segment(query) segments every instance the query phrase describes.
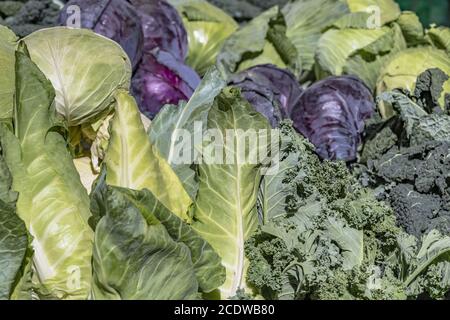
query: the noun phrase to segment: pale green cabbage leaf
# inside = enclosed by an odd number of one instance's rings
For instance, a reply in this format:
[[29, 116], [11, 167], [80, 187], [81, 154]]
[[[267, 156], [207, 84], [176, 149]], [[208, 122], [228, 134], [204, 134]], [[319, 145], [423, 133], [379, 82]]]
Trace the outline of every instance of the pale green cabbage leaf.
[[[394, 55], [382, 69], [378, 78], [376, 87], [377, 95], [397, 89], [404, 89], [410, 92], [414, 92], [416, 80], [419, 75], [428, 69], [438, 68], [448, 75], [450, 75], [450, 57], [444, 51], [431, 47], [419, 47], [404, 50]], [[383, 118], [390, 118], [394, 113], [391, 105], [386, 103], [379, 103], [378, 107]], [[443, 90], [439, 104], [444, 105], [445, 94], [450, 93], [450, 79], [444, 83]]]
[[188, 210], [193, 202], [185, 190], [180, 180], [168, 163], [161, 155], [157, 147], [150, 142], [143, 125], [138, 107], [134, 98], [124, 91], [119, 91], [116, 95], [116, 107], [114, 116], [110, 124], [110, 131], [111, 135], [104, 162], [107, 172], [106, 180], [107, 184], [136, 190], [148, 189], [170, 210], [184, 220], [189, 221]]
[[18, 39], [14, 33], [6, 27], [0, 25], [0, 119], [12, 118], [13, 108], [13, 100], [15, 85], [15, 75], [14, 68], [15, 64], [14, 61], [15, 59], [14, 54]]
[[37, 31], [28, 36], [24, 40], [28, 48], [32, 59], [51, 82], [56, 91], [56, 109], [64, 118], [68, 127], [95, 122], [110, 112], [114, 105], [114, 94], [117, 89], [129, 89], [131, 74], [131, 66], [128, 56], [118, 44], [113, 41], [86, 29], [74, 29], [63, 27], [56, 27]]
[[316, 56], [316, 74], [320, 79], [330, 75], [336, 75], [349, 74], [356, 75], [364, 81], [369, 88], [374, 89], [380, 70], [393, 54], [406, 48], [406, 44], [401, 31], [398, 25], [395, 24], [391, 27], [384, 27], [376, 29], [347, 28], [343, 29], [329, 29], [320, 39], [317, 47]]
[[286, 35], [290, 39], [297, 49], [302, 65], [303, 71], [311, 71], [314, 64], [314, 56], [319, 39], [325, 30], [341, 17], [349, 12], [347, 5], [343, 1], [337, 0], [302, 0], [289, 2], [283, 7], [282, 11], [286, 21], [287, 29]]
[[217, 254], [195, 231], [159, 202], [154, 195], [147, 190], [137, 191], [114, 187], [108, 187], [104, 192], [104, 208], [103, 216], [96, 227], [93, 264], [94, 274], [92, 298], [97, 299], [151, 300], [156, 299], [166, 300], [199, 299], [201, 293], [211, 292], [223, 283], [225, 276], [225, 271]]
[[54, 91], [51, 84], [26, 54], [26, 50], [23, 45], [16, 53], [16, 84], [15, 133], [5, 130], [1, 142], [5, 152], [5, 158], [13, 178], [13, 190], [19, 193], [16, 211], [33, 237], [32, 245], [34, 250], [33, 265], [36, 275], [37, 292], [42, 297], [65, 299], [86, 299], [89, 293], [91, 278], [91, 264], [93, 233], [87, 222], [90, 215], [88, 195], [81, 182], [70, 155], [66, 148], [66, 142], [57, 129], [56, 123], [52, 120], [54, 115], [53, 103], [54, 99]]
[[217, 59], [217, 64], [220, 70], [225, 74], [233, 73], [239, 71], [261, 64], [272, 64], [282, 68], [288, 68], [297, 76], [301, 73], [301, 62], [296, 48], [286, 34], [286, 23], [284, 17], [279, 8], [275, 6], [258, 16], [231, 35], [225, 42]]
[[[193, 228], [213, 247], [222, 259], [222, 263], [226, 269], [226, 281], [220, 288], [220, 296], [225, 299], [236, 295], [240, 289], [248, 289], [246, 282], [246, 272], [248, 265], [244, 252], [244, 244], [256, 228], [258, 223], [258, 216], [256, 208], [258, 189], [261, 178], [261, 162], [253, 163], [238, 156], [239, 152], [246, 140], [245, 131], [249, 129], [258, 130], [265, 130], [270, 134], [270, 125], [264, 117], [258, 113], [241, 97], [239, 92], [232, 89], [225, 89], [216, 99], [208, 117], [208, 129], [213, 130], [218, 134], [213, 145], [215, 150], [223, 149], [223, 156], [230, 155], [231, 161], [223, 164], [203, 160], [198, 169], [199, 189], [193, 210], [194, 216]], [[232, 130], [233, 147], [225, 146], [224, 141], [226, 135], [225, 130]], [[204, 160], [213, 147], [205, 142], [203, 156]], [[245, 155], [248, 156], [250, 146], [245, 146]]]
[[203, 0], [171, 0], [169, 2], [175, 5], [181, 16], [188, 35], [188, 39], [189, 49], [186, 63], [197, 71], [202, 77], [209, 68], [215, 64], [217, 56], [221, 49], [224, 42], [231, 34], [237, 30], [239, 26], [233, 18], [217, 7]]
[[[151, 143], [157, 147], [160, 153], [167, 161], [180, 178], [186, 190], [194, 200], [198, 186], [195, 177], [195, 171], [190, 167], [197, 162], [199, 155], [198, 148], [202, 141], [194, 137], [202, 137], [202, 133], [206, 129], [206, 125], [208, 113], [216, 97], [226, 85], [225, 77], [213, 66], [206, 74], [194, 93], [187, 103], [181, 101], [180, 105], [166, 105], [158, 114], [149, 128], [148, 133]], [[182, 133], [184, 137], [181, 141], [177, 132]]]

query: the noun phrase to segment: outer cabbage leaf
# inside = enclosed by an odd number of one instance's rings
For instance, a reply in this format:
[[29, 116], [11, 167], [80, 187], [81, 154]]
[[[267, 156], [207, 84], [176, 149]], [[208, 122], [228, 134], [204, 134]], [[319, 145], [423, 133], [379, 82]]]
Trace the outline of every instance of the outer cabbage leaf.
[[19, 192], [17, 204], [17, 213], [23, 220], [33, 238], [32, 244], [34, 251], [33, 266], [37, 276], [37, 291], [42, 296], [63, 299], [85, 299], [88, 295], [91, 278], [91, 264], [93, 233], [88, 224], [90, 213], [88, 196], [81, 182], [70, 155], [66, 148], [66, 140], [55, 130], [55, 124], [51, 119], [55, 94], [50, 82], [30, 60], [23, 46], [16, 53], [16, 94], [15, 117], [15, 135], [6, 130], [2, 143], [6, 160], [13, 176], [13, 190]]
[[338, 18], [349, 12], [348, 8], [344, 1], [336, 0], [299, 0], [289, 2], [283, 7], [282, 11], [286, 20], [287, 29], [286, 36], [290, 39], [297, 49], [302, 65], [302, 69], [306, 71], [311, 71], [314, 64], [314, 56], [316, 51], [316, 47], [320, 37], [326, 28], [331, 26]]
[[[430, 47], [420, 47], [405, 50], [394, 55], [391, 60], [387, 63], [381, 71], [377, 83], [377, 95], [380, 95], [384, 92], [396, 89], [407, 89], [410, 93], [414, 91], [417, 77], [422, 73], [428, 69], [437, 68], [450, 75], [450, 57], [443, 51]], [[390, 118], [394, 113], [391, 105], [383, 103], [379, 103], [378, 107], [383, 118]], [[450, 93], [450, 79], [444, 84], [442, 94], [439, 101], [442, 106], [444, 104], [445, 94]]]
[[257, 17], [231, 35], [225, 42], [222, 49], [217, 58], [217, 63], [220, 70], [225, 74], [233, 73], [237, 71], [241, 71], [254, 66], [262, 64], [272, 64], [282, 68], [289, 68], [297, 77], [301, 70], [301, 62], [298, 56], [297, 50], [290, 40], [286, 37], [286, 23], [282, 14], [277, 6], [275, 6]]
[[340, 75], [345, 74], [356, 75], [360, 78], [373, 90], [375, 87], [380, 70], [393, 53], [397, 52], [406, 48], [406, 44], [401, 31], [398, 25], [395, 24], [391, 27], [384, 27], [376, 29], [347, 28], [343, 29], [329, 29], [320, 39], [317, 47], [316, 56], [317, 67], [316, 74], [318, 78], [323, 78], [328, 75]]
[[408, 45], [408, 47], [423, 44], [425, 43], [425, 34], [423, 26], [419, 19], [419, 17], [413, 12], [408, 11], [404, 11], [400, 16], [397, 21], [403, 33], [405, 39]]
[[95, 33], [100, 34], [120, 44], [130, 58], [133, 69], [137, 66], [142, 56], [143, 50], [143, 33], [140, 20], [138, 17], [138, 12], [128, 1], [120, 0], [103, 1], [91, 0], [70, 0], [61, 11], [59, 19], [60, 26], [72, 26], [67, 24], [70, 17], [70, 11], [67, 9], [72, 6], [78, 6], [80, 9], [80, 18], [81, 27], [93, 30]]
[[434, 298], [444, 298], [450, 289], [450, 279], [448, 276], [448, 269], [450, 266], [450, 237], [443, 235], [436, 230], [432, 230], [423, 237], [419, 248], [416, 241], [410, 237], [399, 237], [398, 241], [401, 248], [406, 248], [401, 252], [403, 257], [402, 263], [404, 278], [404, 285], [408, 288], [412, 295], [417, 295], [425, 291]]
[[[17, 198], [17, 194], [11, 191], [12, 178], [3, 156], [0, 154], [0, 254], [0, 300], [6, 300], [11, 298], [18, 284], [20, 285], [21, 274], [24, 268], [27, 264], [27, 252], [30, 241], [26, 227], [23, 221], [17, 216], [15, 207]], [[3, 127], [0, 130], [8, 130]]]
[[164, 0], [128, 0], [136, 9], [141, 20], [144, 36], [144, 49], [147, 53], [157, 48], [164, 51], [168, 52], [178, 60], [185, 61], [188, 51], [188, 40], [186, 31], [183, 25], [183, 21], [175, 8], [171, 4]]
[[97, 179], [98, 175], [94, 170], [93, 165], [92, 167], [91, 159], [88, 157], [84, 157], [82, 158], [78, 158], [73, 161], [76, 168], [80, 176], [81, 181], [88, 193], [90, 193], [94, 182]]
[[238, 25], [233, 18], [217, 7], [203, 0], [169, 0], [175, 6], [182, 16], [184, 25], [188, 34], [189, 51], [186, 63], [197, 71], [200, 75], [204, 75], [210, 66], [215, 64], [217, 56], [225, 40], [234, 32], [238, 29]]
[[225, 271], [218, 256], [211, 247], [185, 223], [160, 203], [148, 190], [136, 191], [113, 187], [106, 190], [104, 208], [104, 216], [97, 225], [96, 230], [93, 266], [94, 270], [93, 293], [93, 299], [180, 299], [194, 299], [199, 298], [199, 292], [210, 292], [222, 284], [225, 278]]
[[[226, 81], [217, 69], [213, 67], [206, 74], [189, 101], [185, 104], [175, 105], [166, 105], [153, 121], [148, 133], [151, 143], [155, 145], [161, 154], [181, 179], [186, 190], [194, 200], [198, 187], [195, 177], [195, 172], [191, 167], [192, 164], [198, 163], [199, 154], [197, 150], [198, 145], [202, 141], [193, 141], [194, 137], [201, 136], [206, 127], [208, 113], [216, 97], [226, 85]], [[190, 136], [180, 140], [176, 132], [185, 132]], [[183, 159], [186, 157], [188, 161], [178, 161], [179, 157]]]
[[289, 118], [292, 111], [299, 100], [302, 90], [299, 84], [293, 74], [286, 70], [280, 69], [272, 65], [259, 65], [243, 71], [231, 77], [229, 84], [241, 88], [242, 95], [246, 98], [248, 102], [252, 104], [256, 110], [265, 116], [273, 127], [277, 127], [282, 119]]
[[365, 125], [365, 120], [371, 117], [375, 107], [372, 95], [370, 91], [361, 80], [352, 76], [343, 76], [339, 77], [330, 77], [314, 84], [301, 95], [299, 102], [291, 114], [295, 128], [313, 143], [319, 156], [323, 159], [327, 159], [351, 161], [356, 159], [357, 151]]
[[[241, 144], [246, 142], [245, 131], [250, 128], [254, 130], [266, 130], [259, 134], [268, 134], [271, 128], [266, 119], [241, 98], [238, 91], [226, 89], [216, 99], [208, 117], [208, 129], [217, 130], [222, 135], [222, 139], [216, 137], [214, 144], [214, 150], [220, 149], [227, 152], [231, 159], [227, 164], [220, 164], [207, 161], [204, 155], [204, 162], [199, 165], [198, 173], [199, 185], [198, 195], [193, 208], [194, 216], [193, 228], [213, 247], [222, 259], [222, 263], [226, 269], [226, 281], [220, 288], [220, 297], [226, 298], [235, 296], [240, 289], [248, 289], [246, 282], [246, 273], [248, 262], [244, 253], [244, 243], [256, 229], [258, 222], [258, 217], [256, 209], [256, 201], [260, 178], [261, 159], [257, 159], [256, 164], [248, 160], [249, 153], [257, 150], [250, 150], [251, 146], [244, 146], [243, 150]], [[230, 149], [224, 145], [226, 135], [225, 130], [233, 130], [233, 138], [234, 145]], [[240, 158], [245, 155], [245, 159]]]
[[446, 51], [449, 56], [450, 54], [450, 28], [442, 26], [438, 26], [440, 27], [433, 27], [428, 30], [427, 29], [426, 35], [427, 37], [436, 48], [441, 49]]
[[178, 104], [181, 100], [188, 101], [197, 86], [200, 82], [200, 79], [196, 72], [188, 67], [183, 62], [176, 59], [169, 53], [164, 51], [155, 50], [150, 53], [145, 53], [142, 62], [132, 80], [132, 88], [133, 94], [136, 98], [141, 112], [152, 120], [165, 104]]
[[188, 210], [192, 202], [178, 177], [167, 162], [160, 154], [156, 146], [150, 143], [145, 131], [135, 100], [128, 93], [120, 91], [116, 96], [116, 111], [111, 123], [111, 136], [104, 163], [107, 171], [106, 181], [108, 185], [116, 186], [138, 190], [147, 189], [151, 191], [159, 201], [185, 221], [189, 221]]
[[14, 54], [16, 45], [18, 39], [13, 32], [4, 26], [0, 26], [0, 88], [1, 86], [0, 95], [0, 119], [11, 118], [13, 115], [13, 106], [15, 83], [15, 71], [14, 73], [15, 58]]
[[117, 43], [86, 29], [73, 29], [62, 27], [53, 28], [40, 30], [28, 36], [24, 40], [29, 50], [32, 59], [50, 81], [55, 89], [56, 95], [55, 101], [56, 109], [64, 118], [68, 126], [76, 126], [81, 124], [92, 123], [110, 111], [114, 105], [114, 94], [117, 89], [129, 89], [131, 74], [131, 66], [128, 56]]

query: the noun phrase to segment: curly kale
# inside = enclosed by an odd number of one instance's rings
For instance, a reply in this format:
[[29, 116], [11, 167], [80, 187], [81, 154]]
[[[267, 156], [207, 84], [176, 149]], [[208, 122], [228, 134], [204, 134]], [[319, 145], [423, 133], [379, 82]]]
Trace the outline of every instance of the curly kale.
[[[450, 249], [449, 239], [436, 231], [430, 232], [442, 250], [429, 250], [428, 245], [432, 242], [425, 239], [421, 243], [415, 238], [415, 246], [409, 246], [400, 240], [409, 236], [399, 228], [393, 210], [385, 203], [377, 200], [373, 192], [362, 187], [342, 162], [320, 162], [310, 143], [296, 133], [288, 120], [281, 124], [281, 150], [280, 167], [277, 174], [265, 177], [261, 184], [258, 203], [262, 224], [257, 232], [246, 243], [246, 255], [250, 262], [248, 270], [248, 281], [257, 293], [268, 299], [405, 299], [428, 291], [435, 297], [441, 297], [450, 284], [434, 270], [440, 261], [447, 262], [450, 258], [442, 253]], [[424, 262], [420, 259], [424, 253], [432, 260]], [[441, 275], [448, 269], [439, 268]], [[406, 263], [404, 256], [410, 256]]]
[[[11, 1], [7, 8], [6, 3], [0, 7], [0, 10], [8, 8], [8, 11], [1, 12], [6, 15], [4, 20], [6, 25], [12, 29], [19, 37], [24, 37], [35, 31], [46, 27], [50, 27], [58, 25], [58, 17], [61, 6], [51, 0], [31, 0], [27, 1], [16, 2]], [[59, 1], [62, 3], [66, 1]]]

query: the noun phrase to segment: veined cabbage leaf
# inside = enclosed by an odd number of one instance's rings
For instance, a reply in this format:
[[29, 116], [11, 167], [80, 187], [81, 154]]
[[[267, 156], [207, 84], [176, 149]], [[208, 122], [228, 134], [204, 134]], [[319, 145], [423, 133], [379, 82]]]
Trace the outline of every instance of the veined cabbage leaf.
[[93, 299], [145, 299], [199, 299], [201, 293], [211, 292], [223, 283], [225, 276], [225, 271], [218, 255], [214, 251], [211, 246], [186, 224], [157, 200], [155, 196], [147, 190], [137, 191], [114, 187], [108, 187], [104, 192], [104, 208], [103, 217], [96, 226], [93, 266], [94, 271], [93, 294]]
[[148, 189], [171, 211], [184, 220], [189, 222], [188, 210], [192, 202], [178, 177], [167, 162], [161, 155], [157, 147], [149, 141], [142, 122], [139, 110], [135, 101], [127, 92], [119, 91], [116, 95], [116, 111], [110, 125], [111, 135], [104, 163], [107, 169], [106, 181], [108, 185], [123, 187], [135, 190]]
[[[17, 194], [11, 190], [12, 178], [3, 156], [4, 155], [0, 155], [0, 271], [0, 300], [14, 299], [18, 295], [14, 292], [19, 292], [24, 289], [21, 283], [28, 283], [31, 279], [30, 275], [27, 271], [30, 265], [29, 256], [32, 252], [29, 248], [29, 242], [31, 241], [24, 222], [20, 219], [16, 213], [16, 206]], [[4, 126], [0, 131], [7, 130]], [[20, 296], [21, 300], [26, 298], [24, 296]]]
[[360, 78], [374, 91], [380, 70], [393, 54], [406, 48], [406, 43], [400, 28], [397, 24], [393, 24], [392, 27], [385, 26], [377, 29], [355, 28], [333, 28], [324, 33], [319, 41], [316, 52], [316, 74], [318, 78], [324, 78], [330, 75], [341, 75], [343, 74], [356, 75]]
[[6, 27], [0, 25], [0, 119], [12, 118], [13, 112], [13, 100], [15, 85], [14, 58], [15, 60], [14, 54], [18, 38], [16, 36], [11, 30]]
[[299, 0], [289, 2], [283, 7], [282, 11], [286, 21], [287, 28], [286, 35], [290, 39], [297, 49], [302, 65], [303, 71], [311, 71], [315, 62], [314, 57], [319, 39], [326, 28], [331, 26], [338, 18], [349, 12], [347, 5], [342, 0]]
[[[239, 289], [248, 289], [246, 282], [246, 273], [248, 262], [244, 253], [244, 244], [256, 228], [258, 223], [258, 217], [256, 207], [256, 200], [261, 177], [261, 159], [250, 161], [249, 154], [267, 146], [261, 143], [263, 135], [270, 134], [271, 128], [267, 120], [242, 98], [237, 89], [225, 89], [216, 99], [208, 117], [208, 130], [214, 130], [214, 142], [210, 144], [205, 143], [203, 153], [203, 161], [198, 168], [199, 189], [193, 210], [194, 214], [193, 228], [213, 247], [222, 259], [222, 263], [226, 269], [226, 281], [220, 288], [220, 293], [222, 298], [234, 297]], [[246, 136], [248, 129], [256, 130], [258, 135], [256, 139]], [[252, 149], [252, 141], [259, 144]], [[209, 155], [215, 158], [208, 159]]]
[[[180, 105], [166, 105], [153, 121], [148, 133], [151, 143], [155, 145], [161, 154], [181, 179], [184, 186], [189, 195], [194, 199], [197, 191], [197, 183], [195, 180], [195, 171], [191, 169], [191, 165], [197, 163], [199, 155], [197, 150], [202, 141], [195, 141], [196, 137], [201, 137], [203, 132], [206, 128], [207, 116], [215, 98], [226, 85], [225, 77], [213, 66], [206, 74], [189, 101]], [[180, 135], [184, 137], [180, 141]]]
[[272, 64], [282, 68], [289, 68], [297, 77], [300, 73], [301, 69], [301, 62], [296, 48], [286, 34], [287, 27], [284, 17], [276, 5], [255, 18], [246, 25], [242, 27], [234, 33], [225, 41], [221, 51], [217, 58], [217, 64], [220, 70], [225, 74], [241, 71], [254, 66], [262, 64]]
[[29, 50], [31, 58], [51, 82], [56, 92], [55, 102], [58, 113], [62, 115], [68, 127], [92, 123], [110, 112], [114, 105], [114, 95], [117, 89], [129, 90], [131, 75], [131, 66], [129, 58], [120, 45], [109, 39], [86, 29], [74, 29], [63, 27], [55, 27], [37, 31], [28, 36], [24, 40]]
[[450, 28], [448, 27], [441, 26], [437, 27], [433, 27], [428, 30], [427, 29], [426, 36], [429, 40], [436, 48], [441, 49], [446, 51], [449, 56], [450, 54]]
[[239, 26], [233, 18], [219, 8], [211, 4], [204, 0], [169, 0], [177, 9], [182, 17], [184, 26], [186, 29], [188, 36], [189, 51], [187, 56], [186, 63], [193, 68], [202, 76], [205, 74], [209, 67], [215, 64], [217, 56], [224, 42], [231, 34], [237, 30]]
[[409, 47], [410, 47], [422, 44], [426, 44], [424, 28], [417, 15], [413, 12], [408, 11], [404, 11], [396, 21], [399, 25], [402, 31], [406, 41]]
[[19, 193], [17, 204], [17, 213], [24, 222], [33, 237], [32, 245], [34, 250], [33, 267], [37, 276], [37, 292], [42, 297], [65, 299], [86, 299], [89, 293], [91, 278], [91, 264], [93, 233], [87, 222], [90, 216], [89, 199], [67, 149], [65, 140], [55, 129], [53, 102], [55, 96], [53, 88], [50, 82], [30, 59], [23, 42], [16, 54], [16, 95], [14, 133], [4, 130], [3, 143], [5, 158], [13, 178], [13, 190]]

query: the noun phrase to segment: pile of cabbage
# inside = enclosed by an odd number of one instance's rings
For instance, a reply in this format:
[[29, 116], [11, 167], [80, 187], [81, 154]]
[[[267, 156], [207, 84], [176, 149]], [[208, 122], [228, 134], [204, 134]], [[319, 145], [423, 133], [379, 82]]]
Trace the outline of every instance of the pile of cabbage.
[[[36, 31], [22, 38], [0, 25], [0, 268], [0, 299], [408, 299], [421, 297], [444, 298], [450, 291], [450, 163], [450, 28], [434, 26], [424, 27], [413, 12], [403, 12], [393, 0], [292, 0], [282, 7], [271, 7], [241, 27], [223, 11], [204, 0], [69, 0], [61, 10], [57, 26]], [[226, 162], [211, 162], [220, 150], [232, 151]], [[264, 143], [255, 146], [247, 132], [255, 130]], [[237, 148], [242, 140], [247, 148], [243, 162]], [[438, 201], [433, 215], [425, 217], [428, 206]], [[259, 157], [248, 162], [254, 146]], [[232, 132], [232, 143], [219, 137]]]

